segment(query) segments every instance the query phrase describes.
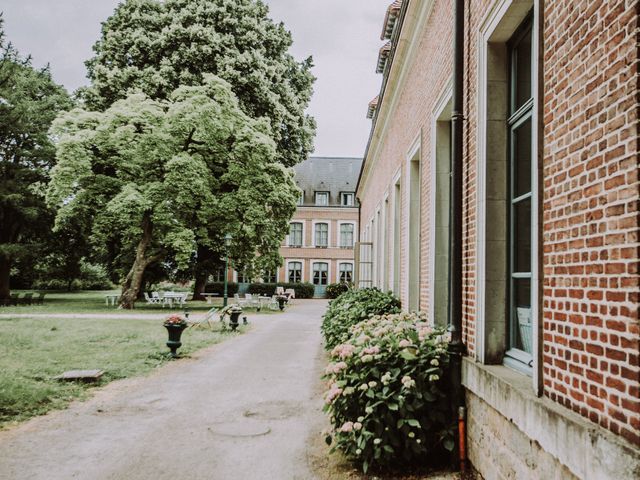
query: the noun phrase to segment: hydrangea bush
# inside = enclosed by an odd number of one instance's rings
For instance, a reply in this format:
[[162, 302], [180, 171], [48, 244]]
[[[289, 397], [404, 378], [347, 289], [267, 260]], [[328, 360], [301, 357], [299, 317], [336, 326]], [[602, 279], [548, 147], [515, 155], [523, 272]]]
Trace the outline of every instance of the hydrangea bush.
[[351, 327], [351, 338], [331, 350], [331, 361], [325, 372], [328, 390], [325, 395], [325, 410], [330, 416], [333, 429], [328, 441], [366, 471], [370, 468], [387, 468], [397, 466], [399, 462], [404, 466], [427, 463], [440, 457], [444, 450], [451, 450], [454, 445], [449, 403], [446, 397], [446, 373], [449, 362], [447, 350], [448, 339], [443, 330], [430, 327], [424, 315], [412, 313], [376, 316]]
[[343, 293], [330, 302], [328, 309], [323, 318], [322, 331], [324, 336], [326, 348], [330, 349], [348, 339], [350, 327], [374, 315], [380, 315], [390, 313], [399, 313], [401, 305], [399, 300], [390, 292], [386, 293], [376, 288], [368, 288], [366, 289], [351, 289]]

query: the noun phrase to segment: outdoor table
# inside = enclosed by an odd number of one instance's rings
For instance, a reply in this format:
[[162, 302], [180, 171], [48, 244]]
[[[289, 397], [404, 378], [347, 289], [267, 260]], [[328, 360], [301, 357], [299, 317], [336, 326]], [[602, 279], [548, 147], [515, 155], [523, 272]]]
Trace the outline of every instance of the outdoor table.
[[211, 304], [213, 300], [213, 297], [219, 296], [219, 294], [217, 293], [204, 293], [200, 294], [204, 297], [205, 297], [207, 304]]
[[186, 301], [188, 294], [185, 293], [167, 292], [162, 295], [163, 303], [163, 308], [166, 303], [172, 308], [174, 303], [182, 304]]
[[105, 295], [105, 301], [107, 306], [112, 305], [116, 306], [119, 296], [119, 294], [108, 294], [110, 295]]

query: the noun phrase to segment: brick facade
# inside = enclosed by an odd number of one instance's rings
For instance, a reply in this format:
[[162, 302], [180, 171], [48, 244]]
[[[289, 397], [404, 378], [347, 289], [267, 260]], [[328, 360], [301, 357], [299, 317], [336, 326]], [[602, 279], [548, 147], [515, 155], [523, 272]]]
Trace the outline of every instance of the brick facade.
[[[277, 281], [282, 282], [289, 282], [289, 262], [302, 262], [302, 282], [314, 283], [314, 263], [324, 263], [328, 265], [327, 284], [340, 282], [340, 264], [352, 265], [352, 278], [354, 269], [354, 248], [358, 230], [359, 212], [355, 198], [355, 189], [358, 173], [362, 163], [362, 159], [352, 158], [312, 157], [295, 167], [296, 183], [302, 192], [301, 201], [290, 223], [302, 224], [302, 242], [294, 246], [287, 235], [279, 252], [284, 259], [283, 266], [277, 271]], [[315, 238], [315, 226], [319, 223], [327, 224], [328, 230], [327, 246], [319, 245]], [[340, 231], [341, 225], [352, 225], [352, 237], [350, 242], [341, 238]], [[319, 205], [316, 193], [327, 194], [326, 205]], [[344, 195], [349, 195], [353, 203], [345, 202]], [[322, 294], [321, 289], [317, 289], [317, 294]]]
[[[520, 0], [470, 0], [466, 2], [464, 109], [463, 282], [463, 335], [470, 360], [480, 363], [501, 363], [487, 360], [488, 342], [492, 341], [485, 313], [479, 312], [479, 282], [486, 282], [493, 266], [485, 261], [484, 272], [478, 270], [481, 252], [490, 248], [478, 228], [484, 221], [489, 232], [496, 227], [488, 210], [483, 221], [480, 202], [491, 196], [496, 174], [487, 162], [502, 140], [490, 135], [491, 111], [484, 122], [482, 107], [497, 102], [490, 53], [495, 43], [484, 43], [484, 33], [493, 17], [507, 24], [511, 17], [523, 19], [529, 9], [533, 12], [538, 52], [535, 105], [538, 187], [534, 193], [537, 223], [537, 296], [538, 349], [534, 356], [533, 390], [635, 446], [640, 445], [639, 280], [639, 215], [640, 184], [638, 180], [638, 1], [553, 0], [544, 2]], [[400, 296], [405, 306], [409, 301], [408, 269], [413, 261], [420, 264], [419, 307], [434, 313], [434, 248], [436, 153], [435, 115], [439, 103], [445, 102], [452, 75], [452, 2], [405, 0], [403, 20], [399, 25], [392, 62], [385, 71], [386, 85], [381, 95], [357, 193], [361, 204], [361, 237], [375, 243], [377, 237], [372, 227], [387, 198], [393, 203], [394, 184], [401, 183], [400, 250]], [[419, 145], [420, 179], [419, 258], [409, 256], [409, 197], [407, 193], [410, 153]], [[393, 272], [393, 245], [388, 243], [376, 258]], [[484, 305], [492, 303], [492, 292], [484, 289]], [[393, 220], [380, 226], [393, 236]], [[491, 39], [500, 38], [500, 26]]]

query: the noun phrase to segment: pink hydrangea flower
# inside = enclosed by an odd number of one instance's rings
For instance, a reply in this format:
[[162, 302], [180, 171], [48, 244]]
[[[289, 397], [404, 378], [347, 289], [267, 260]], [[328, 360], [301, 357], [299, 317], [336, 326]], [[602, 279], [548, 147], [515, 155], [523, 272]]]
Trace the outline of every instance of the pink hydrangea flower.
[[341, 426], [340, 431], [346, 433], [351, 433], [349, 432], [353, 431], [354, 423], [349, 421], [350, 422], [346, 422]]
[[405, 339], [402, 339], [399, 343], [400, 348], [405, 348], [411, 346], [412, 344], [409, 340]]

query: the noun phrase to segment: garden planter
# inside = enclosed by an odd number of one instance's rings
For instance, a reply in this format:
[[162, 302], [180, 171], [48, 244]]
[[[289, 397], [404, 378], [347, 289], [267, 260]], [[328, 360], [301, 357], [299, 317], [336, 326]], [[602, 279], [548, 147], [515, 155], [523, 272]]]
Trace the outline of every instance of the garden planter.
[[277, 299], [278, 305], [280, 310], [283, 311], [287, 302], [288, 302], [288, 298], [285, 296], [278, 296]]
[[164, 325], [168, 332], [168, 340], [166, 344], [171, 351], [171, 356], [175, 359], [178, 355], [176, 350], [182, 346], [181, 337], [182, 333], [186, 327], [186, 325], [174, 325], [166, 324]]
[[242, 308], [238, 306], [233, 306], [229, 312], [229, 325], [233, 332], [234, 331], [235, 331], [239, 325], [239, 320], [240, 316], [242, 313]]

